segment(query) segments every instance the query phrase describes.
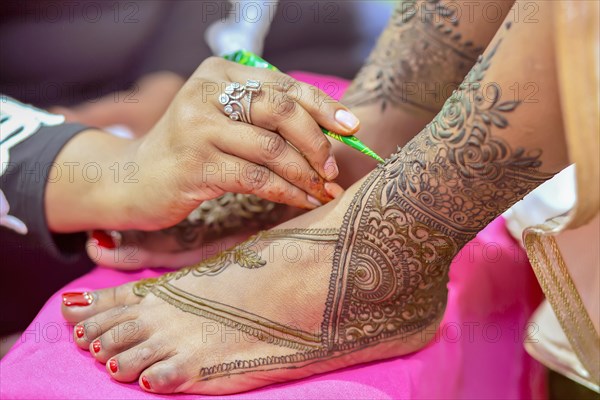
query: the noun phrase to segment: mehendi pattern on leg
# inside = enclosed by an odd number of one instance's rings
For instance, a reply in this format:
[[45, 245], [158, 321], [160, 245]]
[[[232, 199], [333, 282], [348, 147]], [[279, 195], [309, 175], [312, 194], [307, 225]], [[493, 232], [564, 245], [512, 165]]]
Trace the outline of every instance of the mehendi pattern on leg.
[[[514, 148], [496, 132], [509, 128], [509, 115], [521, 105], [518, 101], [502, 101], [499, 86], [488, 85], [487, 99], [482, 94], [482, 83], [501, 40], [485, 56], [480, 58], [459, 89], [452, 95], [436, 118], [413, 140], [370, 174], [352, 200], [339, 230], [286, 230], [261, 233], [241, 246], [205, 263], [154, 280], [138, 283], [136, 294], [153, 293], [180, 309], [244, 331], [263, 341], [298, 350], [298, 352], [283, 356], [268, 356], [250, 360], [238, 360], [201, 369], [199, 379], [212, 379], [220, 376], [276, 369], [299, 368], [392, 340], [407, 338], [440, 321], [446, 304], [449, 265], [458, 251], [494, 218], [552, 175], [540, 172], [542, 150]], [[275, 240], [321, 242], [334, 247], [329, 286], [319, 335], [290, 327], [224, 304], [193, 296], [177, 288], [177, 279], [191, 272], [198, 275], [215, 274], [234, 265], [244, 268], [270, 268], [275, 262], [261, 262], [255, 249], [263, 249]]]
[[460, 23], [460, 16], [456, 11], [456, 7], [451, 7], [440, 0], [405, 0], [399, 2], [385, 30], [380, 37], [376, 46], [343, 98], [346, 105], [353, 107], [380, 103], [382, 113], [389, 107], [407, 107], [412, 111], [423, 111], [435, 113], [440, 109], [448, 95], [456, 88], [484, 49], [465, 39], [456, 30]]

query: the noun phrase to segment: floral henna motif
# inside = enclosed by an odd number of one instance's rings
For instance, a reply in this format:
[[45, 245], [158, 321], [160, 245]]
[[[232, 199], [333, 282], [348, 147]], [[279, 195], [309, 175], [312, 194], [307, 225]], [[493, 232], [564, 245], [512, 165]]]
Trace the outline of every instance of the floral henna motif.
[[[416, 333], [436, 322], [444, 310], [447, 292], [447, 268], [459, 248], [453, 239], [420, 223], [393, 202], [384, 202], [385, 197], [383, 191], [389, 170], [389, 163], [370, 176], [355, 198], [345, 219], [334, 258], [334, 267], [330, 289], [330, 306], [326, 311], [323, 328], [329, 348], [333, 350], [345, 350], [396, 336], [405, 336]], [[338, 280], [345, 281], [345, 285], [338, 284]]]
[[[441, 319], [447, 299], [448, 268], [456, 253], [495, 217], [552, 175], [539, 172], [541, 150], [528, 151], [522, 148], [513, 148], [502, 137], [492, 135], [492, 131], [501, 131], [509, 127], [508, 115], [520, 106], [519, 102], [501, 102], [499, 90], [492, 90], [492, 97], [483, 102], [482, 81], [501, 42], [480, 60], [457, 91], [448, 101], [440, 114], [412, 141], [369, 175], [351, 202], [339, 231], [303, 230], [273, 231], [260, 234], [238, 248], [204, 264], [138, 285], [138, 295], [149, 291], [187, 312], [195, 313], [251, 334], [264, 341], [296, 350], [293, 354], [230, 362], [200, 369], [200, 379], [212, 379], [220, 376], [281, 368], [298, 368], [392, 340], [397, 340], [417, 334]], [[176, 289], [176, 280], [191, 271], [197, 274], [217, 273], [235, 263], [242, 267], [276, 268], [270, 263], [261, 263], [254, 246], [267, 246], [275, 240], [322, 241], [335, 248], [332, 265], [323, 264], [323, 268], [332, 268], [320, 333], [316, 335], [256, 316], [246, 317], [244, 312], [231, 310], [225, 305], [210, 305], [208, 301]], [[266, 326], [272, 328], [269, 334], [264, 334]], [[238, 253], [250, 261], [243, 263]]]
[[376, 47], [344, 96], [344, 103], [352, 107], [380, 103], [382, 112], [389, 106], [397, 107], [403, 105], [435, 113], [440, 109], [447, 96], [461, 81], [483, 50], [472, 42], [463, 40], [462, 35], [456, 32], [460, 20], [455, 8], [448, 7], [439, 0], [418, 1], [414, 0], [399, 1], [386, 29], [380, 37]]
[[338, 229], [280, 229], [260, 232], [233, 248], [222, 252], [217, 255], [192, 266], [168, 273], [157, 278], [149, 278], [138, 281], [134, 286], [134, 293], [139, 296], [145, 296], [155, 286], [178, 280], [190, 273], [195, 276], [216, 275], [235, 263], [243, 268], [252, 269], [264, 267], [267, 263], [259, 255], [260, 251], [274, 241], [283, 239], [290, 240], [321, 242], [336, 241], [338, 234]]
[[521, 105], [519, 101], [500, 101], [501, 90], [496, 83], [486, 84], [486, 93], [482, 93], [482, 82], [501, 41], [485, 57], [481, 57], [458, 90], [450, 97], [442, 110], [426, 129], [431, 134], [418, 136], [406, 146], [403, 152], [391, 158], [390, 177], [385, 189], [386, 197], [391, 201], [402, 194], [397, 202], [414, 215], [421, 215], [427, 225], [434, 226], [446, 235], [459, 235], [463, 242], [469, 240], [501, 211], [509, 207], [552, 175], [539, 172], [541, 150], [512, 149], [506, 141], [492, 134], [492, 130], [502, 130], [508, 127], [507, 113], [511, 112]]

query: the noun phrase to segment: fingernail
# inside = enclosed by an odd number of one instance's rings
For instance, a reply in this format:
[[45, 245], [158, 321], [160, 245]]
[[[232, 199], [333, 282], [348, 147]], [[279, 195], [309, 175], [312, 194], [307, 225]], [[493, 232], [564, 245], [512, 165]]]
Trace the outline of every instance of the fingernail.
[[335, 118], [338, 123], [350, 130], [354, 130], [359, 124], [358, 118], [348, 111], [343, 109], [339, 109], [335, 114]]
[[312, 204], [318, 207], [322, 206], [323, 205], [319, 200], [314, 197], [310, 195], [307, 195], [307, 200]]
[[101, 345], [99, 340], [97, 340], [92, 343], [92, 344], [93, 351], [98, 354], [101, 349]]
[[96, 230], [92, 232], [92, 238], [96, 240], [97, 241], [99, 246], [109, 249], [113, 249], [117, 247], [117, 245], [114, 240], [112, 236], [104, 231], [100, 230]]
[[143, 385], [147, 390], [151, 390], [151, 386], [149, 381], [148, 380], [145, 376], [142, 376], [141, 380]]
[[109, 362], [109, 367], [112, 373], [116, 373], [118, 370], [118, 365], [116, 360], [115, 359], [111, 359]]
[[93, 297], [91, 293], [85, 292], [68, 292], [62, 294], [63, 304], [70, 307], [73, 306], [86, 306], [90, 305], [93, 301]]
[[82, 338], [84, 335], [84, 327], [79, 325], [75, 327], [75, 333], [77, 337], [78, 338]]
[[324, 167], [324, 171], [327, 179], [331, 180], [335, 179], [338, 175], [339, 174], [339, 170], [335, 159], [333, 155], [331, 155], [327, 160], [325, 163]]

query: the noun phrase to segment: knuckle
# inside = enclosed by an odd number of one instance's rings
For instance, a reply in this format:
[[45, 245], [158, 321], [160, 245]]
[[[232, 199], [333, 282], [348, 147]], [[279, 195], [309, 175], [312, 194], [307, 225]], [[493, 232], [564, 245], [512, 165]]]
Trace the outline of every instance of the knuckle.
[[133, 321], [128, 321], [120, 325], [121, 332], [119, 333], [125, 343], [131, 343], [137, 341], [138, 333], [142, 331], [143, 327], [143, 323], [139, 320], [131, 320]]
[[285, 75], [277, 79], [277, 86], [281, 92], [287, 95], [293, 95], [298, 93], [300, 85], [298, 81], [290, 76]]
[[257, 165], [250, 165], [245, 169], [244, 178], [241, 182], [244, 182], [244, 187], [248, 192], [252, 192], [264, 189], [268, 184], [270, 180], [270, 171], [265, 167]]
[[152, 381], [158, 388], [167, 387], [171, 386], [173, 382], [176, 382], [182, 375], [184, 373], [179, 366], [174, 366], [168, 365], [170, 366], [165, 366], [161, 368], [160, 373], [153, 376]]
[[319, 107], [324, 104], [328, 103], [328, 99], [332, 100], [324, 91], [319, 88], [315, 88], [314, 91], [314, 100], [317, 106], [319, 106]]
[[326, 139], [324, 135], [317, 135], [313, 140], [312, 144], [312, 148], [314, 152], [318, 155], [325, 156], [329, 154], [332, 146], [330, 142]]
[[285, 152], [287, 145], [286, 141], [278, 134], [269, 134], [263, 136], [261, 140], [261, 148], [266, 158], [270, 160], [273, 160], [278, 158]]
[[295, 100], [288, 96], [284, 93], [277, 93], [273, 95], [272, 109], [273, 107], [272, 114], [280, 119], [287, 119], [294, 115], [296, 112], [298, 104]]
[[208, 112], [204, 109], [200, 112], [194, 101], [177, 101], [174, 105], [172, 112], [170, 113], [167, 121], [168, 135], [167, 134], [168, 145], [175, 147], [184, 143], [188, 146], [193, 136], [189, 134], [196, 130], [198, 126], [206, 127], [207, 131], [211, 131], [210, 127], [214, 125], [212, 113]]
[[177, 105], [177, 108], [181, 108], [182, 106], [187, 104], [191, 102], [195, 102], [199, 98], [205, 99], [207, 96], [199, 96], [199, 93], [202, 94], [205, 92], [216, 91], [216, 89], [210, 85], [216, 85], [216, 83], [208, 80], [199, 75], [192, 75], [182, 87], [177, 94], [173, 103]]
[[132, 356], [132, 361], [139, 364], [139, 362], [149, 361], [149, 360], [153, 359], [155, 352], [156, 351], [152, 349], [149, 347], [145, 346], [138, 349], [137, 349], [133, 357]]

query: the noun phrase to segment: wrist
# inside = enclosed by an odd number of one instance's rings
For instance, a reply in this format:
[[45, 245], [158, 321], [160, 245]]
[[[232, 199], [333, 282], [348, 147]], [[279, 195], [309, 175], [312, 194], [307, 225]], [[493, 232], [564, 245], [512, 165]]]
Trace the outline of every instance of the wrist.
[[73, 137], [63, 148], [56, 157], [54, 164], [60, 174], [57, 179], [48, 180], [45, 192], [45, 209], [48, 226], [51, 231], [64, 233], [95, 229], [122, 229], [131, 223], [127, 215], [128, 199], [128, 192], [132, 192], [126, 183], [135, 181], [129, 170], [135, 173], [135, 150], [138, 144], [134, 141], [115, 137], [105, 132], [94, 129], [88, 129]]

